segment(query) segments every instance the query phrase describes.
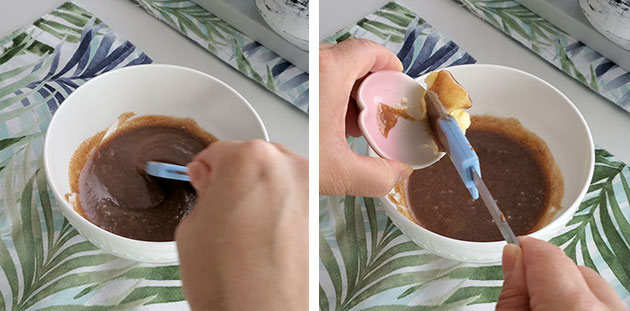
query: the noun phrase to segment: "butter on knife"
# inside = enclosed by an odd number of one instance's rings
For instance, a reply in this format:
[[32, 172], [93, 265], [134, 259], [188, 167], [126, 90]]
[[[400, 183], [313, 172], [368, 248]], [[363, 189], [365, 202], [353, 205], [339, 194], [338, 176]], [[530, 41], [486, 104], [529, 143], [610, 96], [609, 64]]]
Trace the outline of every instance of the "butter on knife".
[[436, 93], [446, 112], [456, 120], [463, 133], [465, 133], [471, 124], [470, 117], [466, 110], [472, 107], [472, 101], [467, 91], [459, 84], [448, 70], [442, 70], [437, 72], [435, 71], [430, 73], [425, 80], [427, 87], [427, 91], [423, 97], [421, 105], [424, 111], [427, 111], [426, 100], [426, 95], [428, 91], [432, 91]]

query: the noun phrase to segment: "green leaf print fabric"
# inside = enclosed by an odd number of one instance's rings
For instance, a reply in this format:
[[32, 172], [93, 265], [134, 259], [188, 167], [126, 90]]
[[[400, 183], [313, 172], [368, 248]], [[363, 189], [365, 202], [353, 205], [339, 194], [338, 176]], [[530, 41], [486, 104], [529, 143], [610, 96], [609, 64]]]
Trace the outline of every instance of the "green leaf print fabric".
[[630, 112], [630, 73], [576, 39], [572, 37], [514, 0], [455, 0], [461, 3], [474, 14], [489, 23], [517, 41], [548, 62], [626, 111]]
[[[467, 264], [438, 257], [419, 247], [403, 235], [384, 213], [379, 199], [348, 196], [343, 197], [321, 197], [319, 213], [320, 230], [319, 243], [320, 252], [319, 297], [320, 310], [494, 310], [503, 282], [500, 264]], [[611, 284], [627, 305], [630, 305], [630, 266], [625, 262], [630, 255], [630, 168], [602, 149], [596, 149], [595, 173], [589, 190], [573, 219], [551, 242], [563, 248], [567, 254], [579, 264], [593, 268]], [[415, 78], [429, 71], [455, 65], [475, 62], [474, 58], [445, 37], [401, 3], [391, 1], [379, 10], [329, 38], [324, 42], [338, 42], [353, 37], [368, 38], [384, 45], [398, 55], [404, 66], [404, 71]], [[348, 142], [355, 151], [363, 154], [367, 147], [364, 139], [349, 138]], [[486, 1], [489, 5], [500, 1]]]
[[42, 155], [45, 132], [53, 114], [71, 92], [90, 79], [103, 73], [121, 67], [151, 63], [151, 59], [75, 1], [69, 1], [30, 25], [20, 29], [0, 40], [0, 310], [186, 310], [188, 306], [184, 299], [177, 265], [150, 265], [123, 260], [106, 253], [85, 240], [63, 217], [48, 186], [44, 172]]
[[298, 108], [308, 113], [309, 87], [309, 75], [273, 52], [240, 32], [233, 27], [190, 0], [134, 0], [152, 15], [164, 22], [178, 31], [243, 74]]

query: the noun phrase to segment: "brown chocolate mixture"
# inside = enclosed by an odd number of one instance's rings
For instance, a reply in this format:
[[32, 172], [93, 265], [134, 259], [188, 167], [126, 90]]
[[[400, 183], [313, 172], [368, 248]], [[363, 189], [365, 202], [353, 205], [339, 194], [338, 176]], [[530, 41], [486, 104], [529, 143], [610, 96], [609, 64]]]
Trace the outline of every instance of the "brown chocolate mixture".
[[[193, 208], [196, 195], [194, 190], [188, 182], [177, 181], [148, 176], [143, 169], [147, 161], [159, 161], [182, 165], [188, 164], [195, 155], [217, 138], [202, 130], [192, 119], [180, 119], [163, 116], [142, 116], [124, 123], [124, 126], [101, 142], [104, 131], [85, 141], [75, 153], [70, 167], [72, 193], [78, 193], [79, 203], [75, 206], [86, 219], [107, 231], [129, 238], [148, 241], [173, 241], [176, 224]], [[130, 116], [121, 116], [122, 121]]]
[[[472, 116], [472, 123], [467, 132], [467, 137], [478, 155], [483, 179], [515, 234], [520, 235], [531, 233], [548, 222], [559, 209], [564, 190], [562, 176], [546, 143], [535, 134], [526, 129], [515, 118], [500, 118], [487, 115]], [[445, 156], [435, 164], [427, 168], [414, 171], [407, 183], [407, 196], [412, 214], [420, 225], [429, 230], [455, 239], [473, 241], [497, 241], [503, 239], [482, 200], [473, 201], [449, 158]]]

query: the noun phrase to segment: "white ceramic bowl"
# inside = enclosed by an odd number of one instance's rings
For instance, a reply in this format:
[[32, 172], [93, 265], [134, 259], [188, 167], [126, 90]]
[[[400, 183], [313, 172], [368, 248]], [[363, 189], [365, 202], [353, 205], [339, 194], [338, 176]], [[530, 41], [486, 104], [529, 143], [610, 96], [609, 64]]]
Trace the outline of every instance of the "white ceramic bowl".
[[256, 138], [268, 140], [268, 135], [262, 122], [255, 111], [243, 97], [226, 84], [207, 74], [191, 69], [168, 65], [139, 65], [111, 71], [93, 79], [75, 90], [64, 102], [54, 115], [47, 131], [44, 150], [44, 159], [47, 178], [63, 214], [81, 235], [100, 248], [116, 256], [136, 261], [156, 263], [176, 262], [178, 259], [175, 242], [150, 242], [131, 239], [116, 235], [100, 228], [78, 214], [70, 203], [65, 200], [64, 195], [70, 192], [69, 179], [69, 163], [74, 152], [83, 141], [109, 126], [123, 112], [134, 112], [138, 115], [155, 114], [193, 118], [200, 126], [220, 139], [246, 140]]
[[[549, 241], [571, 219], [587, 191], [594, 170], [594, 148], [589, 128], [581, 114], [568, 98], [550, 84], [530, 74], [516, 69], [493, 65], [475, 65], [450, 66], [448, 69], [470, 94], [474, 106], [468, 111], [472, 114], [490, 114], [503, 117], [515, 117], [527, 128], [545, 140], [561, 170], [564, 180], [564, 196], [562, 200], [563, 207], [549, 224], [529, 236]], [[407, 237], [431, 252], [443, 257], [464, 262], [485, 263], [497, 262], [501, 260], [502, 251], [505, 241], [491, 242], [472, 242], [453, 239], [432, 232], [414, 223], [399, 212], [394, 203], [384, 196], [381, 200], [389, 217]], [[424, 87], [424, 76], [417, 79]]]

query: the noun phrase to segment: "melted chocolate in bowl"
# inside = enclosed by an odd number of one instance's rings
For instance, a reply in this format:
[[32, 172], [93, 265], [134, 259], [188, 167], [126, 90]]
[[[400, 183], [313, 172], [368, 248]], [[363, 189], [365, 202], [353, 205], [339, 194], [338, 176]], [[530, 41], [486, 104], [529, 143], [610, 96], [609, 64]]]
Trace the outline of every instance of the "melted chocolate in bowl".
[[[487, 115], [472, 116], [472, 123], [466, 135], [478, 155], [483, 179], [514, 232], [517, 236], [528, 234], [546, 225], [561, 208], [560, 205], [564, 192], [562, 175], [546, 143], [535, 134], [526, 129], [515, 118], [500, 118]], [[463, 184], [455, 168], [448, 157], [443, 157], [439, 162], [427, 168], [414, 171], [407, 182], [407, 198], [410, 210], [417, 223], [423, 227], [438, 234], [461, 240], [484, 242], [502, 240], [502, 236], [493, 221], [482, 200], [472, 200], [468, 191]]]
[[[159, 161], [181, 165], [185, 165], [192, 161], [193, 157], [217, 138], [204, 131], [191, 119], [181, 119], [163, 116], [142, 116], [123, 123], [125, 125], [103, 141], [104, 131], [86, 140], [74, 154], [70, 171], [71, 189], [73, 193], [78, 193], [78, 200], [75, 204], [75, 209], [89, 221], [110, 232], [129, 238], [148, 241], [173, 241], [176, 224], [193, 208], [196, 197], [195, 192], [190, 183], [148, 176], [143, 169], [147, 161]], [[130, 115], [122, 115], [121, 120], [125, 121]]]

